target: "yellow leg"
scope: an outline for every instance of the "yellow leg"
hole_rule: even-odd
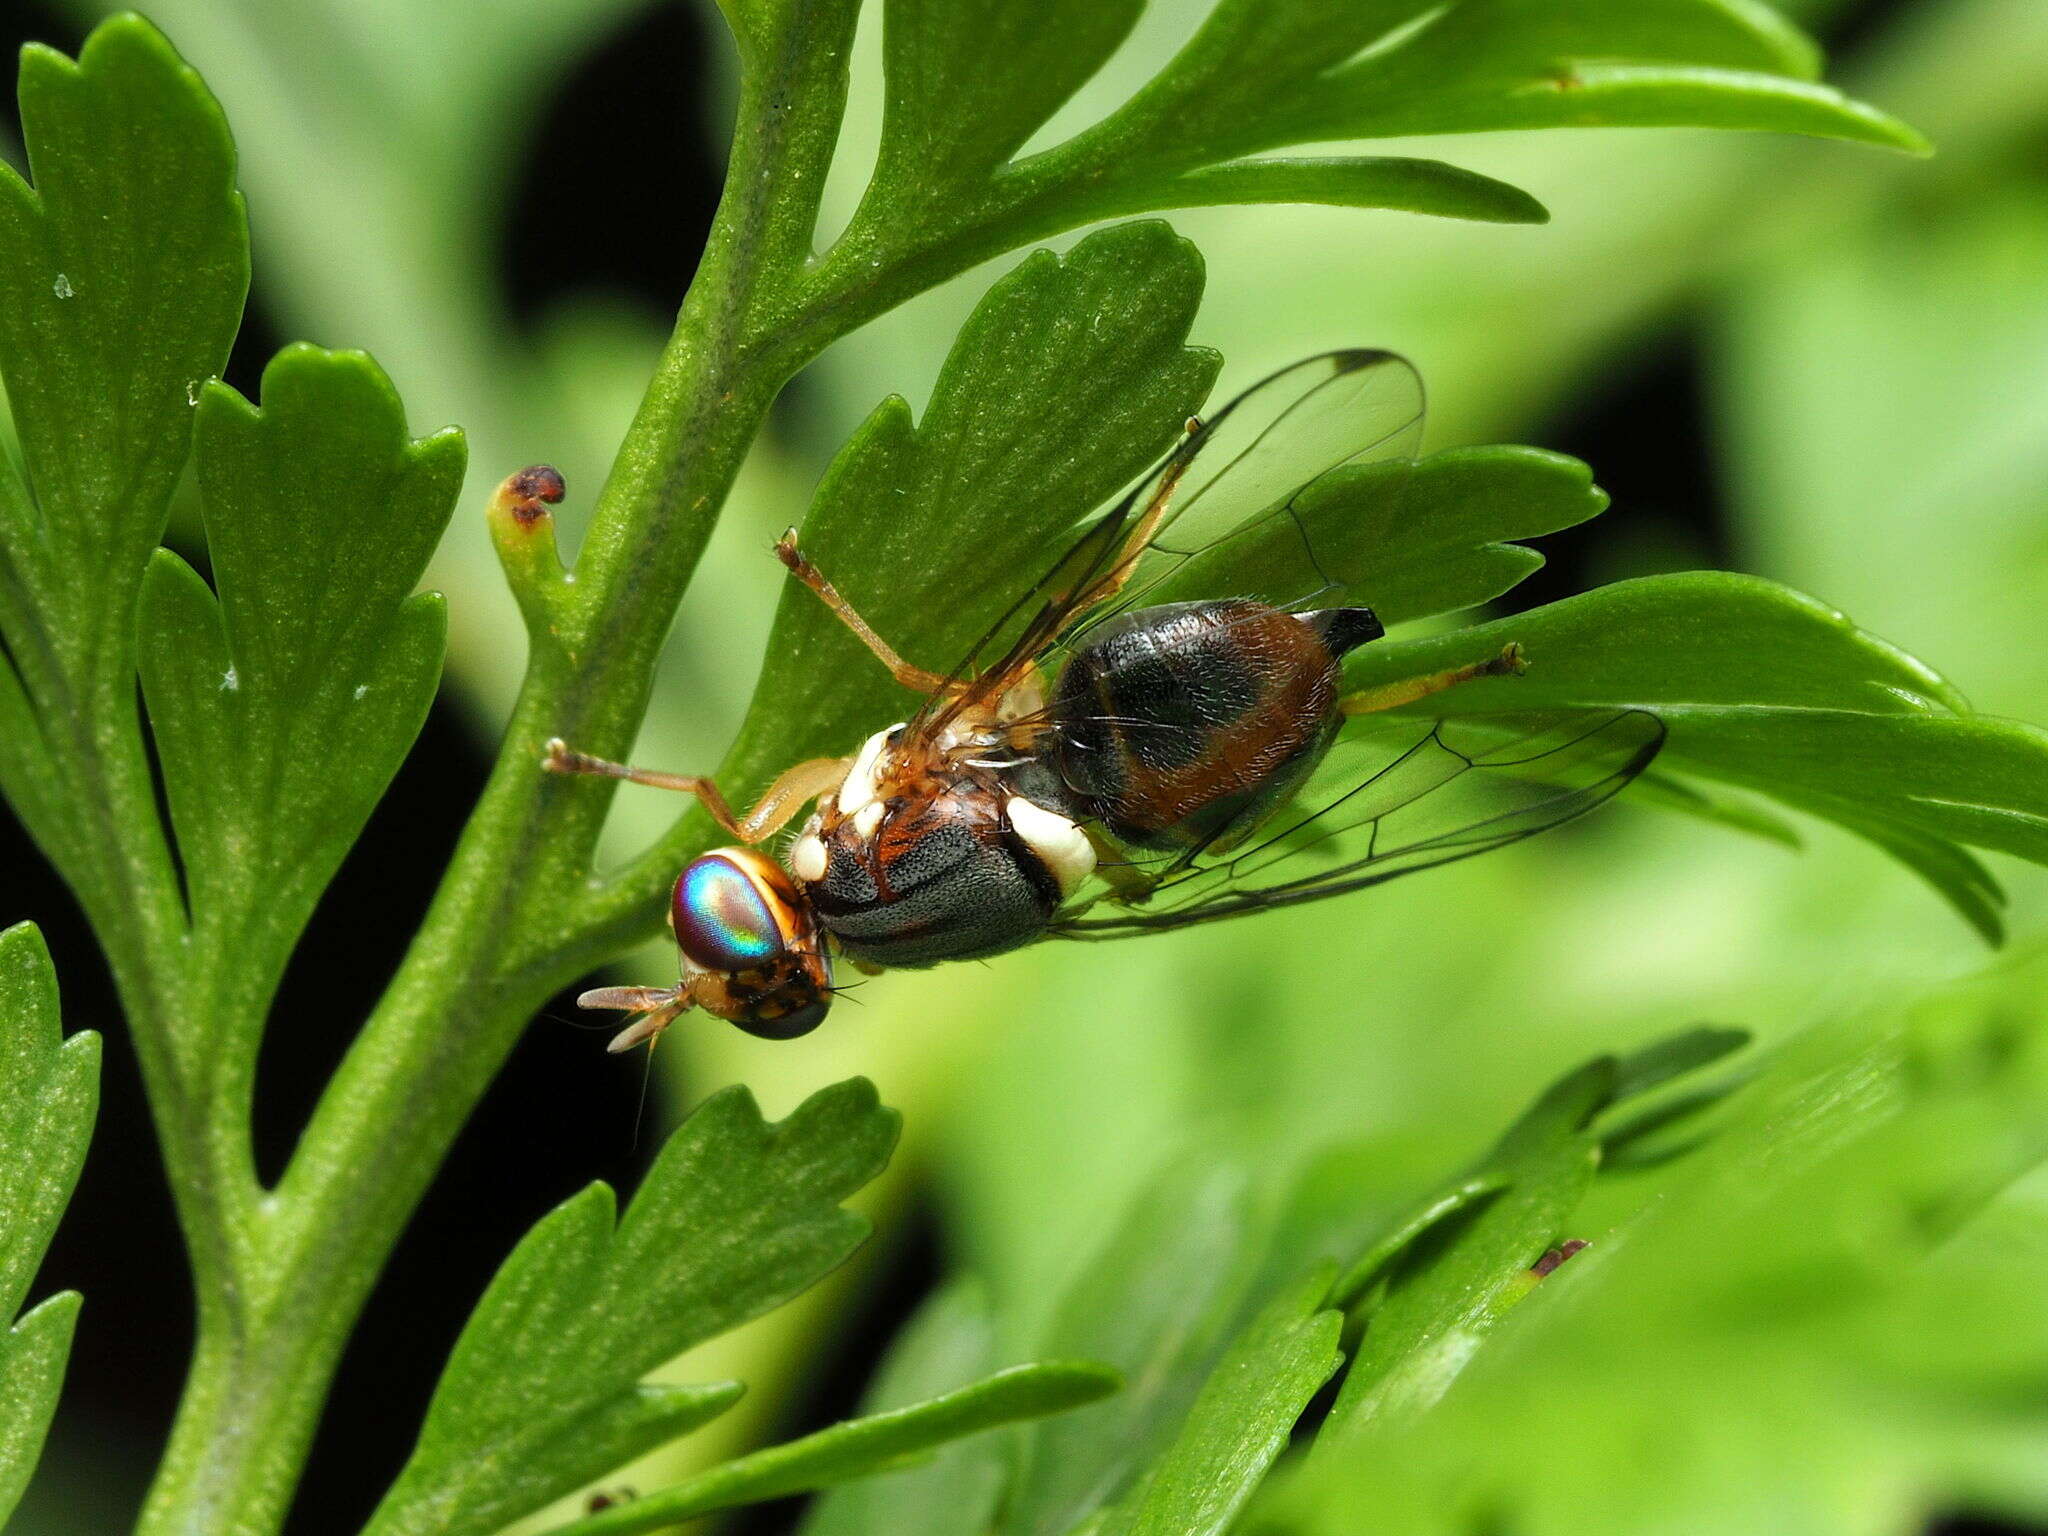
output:
[[[1340,701],[1339,708],[1345,716],[1354,716],[1397,708],[1471,680],[1480,678],[1521,675],[1526,669],[1521,646],[1511,642],[1496,656],[1485,661],[1442,672],[1399,681],[1349,695]]]
[[[774,546],[776,555],[793,575],[819,597],[831,613],[861,641],[901,685],[916,691],[936,696],[954,686],[948,678],[904,661],[867,623],[811,561],[798,550],[795,529],[789,529]]]
[[[746,844],[757,844],[786,825],[805,804],[837,786],[850,766],[849,758],[811,759],[788,768],[769,787],[744,820],[737,819],[715,782],[707,778],[637,768],[576,752],[558,737],[549,741],[543,767],[557,774],[599,776],[693,794],[723,830]]]

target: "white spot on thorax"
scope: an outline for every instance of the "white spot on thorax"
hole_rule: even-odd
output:
[[[871,841],[878,830],[885,810],[884,804],[877,800],[864,805],[852,818],[852,824],[857,835],[863,842]]]
[[[791,848],[789,859],[790,870],[799,879],[807,883],[814,883],[823,879],[827,866],[827,853],[821,838],[814,832],[807,831]]]
[[[1097,859],[1094,846],[1077,824],[1020,796],[1011,796],[1005,803],[1005,813],[1012,829],[1045,863],[1059,883],[1062,893],[1069,896],[1095,870]]]
[[[68,300],[74,296],[75,291],[67,275],[62,272],[57,272],[53,284],[53,294],[60,300]]]
[[[876,800],[880,761],[891,735],[902,728],[900,723],[873,734],[864,742],[851,768],[839,788],[837,796],[838,809],[842,815],[854,815]]]

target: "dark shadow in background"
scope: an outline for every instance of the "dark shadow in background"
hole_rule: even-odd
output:
[[[536,1019],[461,1139],[374,1295],[340,1373],[290,1526],[293,1536],[349,1536],[405,1456],[447,1349],[494,1267],[538,1215],[595,1176],[629,1187],[646,1163],[655,1134],[631,1144],[639,1065],[605,1056],[563,997]],[[101,1116],[82,1180],[36,1292],[74,1286],[87,1296],[48,1466],[92,1478],[94,1503],[117,1529],[140,1496],[171,1418],[190,1340],[190,1290],[137,1074],[104,967],[72,899],[0,809],[0,926],[33,916],[47,937],[63,987],[67,1027],[100,1027],[108,1036]],[[537,127],[508,209],[546,201],[557,230],[603,230],[604,238],[525,239],[509,224],[499,245],[503,287],[514,314],[529,323],[561,299],[593,288],[627,296],[664,315],[674,310],[716,206],[722,128],[709,121],[710,7],[652,6],[571,71]],[[402,952],[488,769],[489,751],[442,705],[327,896],[288,975],[259,1066],[258,1157],[265,1170],[279,1168],[316,1096]],[[1611,575],[1617,529],[1652,526],[1711,560],[1731,553],[1707,440],[1696,340],[1682,323],[1535,440],[1589,460],[1616,503],[1607,518],[1544,541],[1550,564],[1515,594],[1518,607],[1551,600]],[[940,1276],[942,1235],[928,1205],[895,1238],[876,1291],[811,1372],[789,1428],[798,1433],[850,1413],[886,1342]],[[67,12],[25,0],[0,0],[0,46],[41,39],[75,53],[83,33]],[[248,393],[280,339],[266,323],[261,275],[229,378]],[[1854,42],[1875,33],[1907,0],[1874,0],[1848,9],[1839,24]],[[737,1518],[747,1536],[790,1530],[801,1506],[790,1500]],[[2013,1536],[2008,1528],[1959,1518],[1936,1523],[1936,1536]],[[33,1531],[35,1499],[62,1496],[48,1476],[23,1508],[21,1530]]]

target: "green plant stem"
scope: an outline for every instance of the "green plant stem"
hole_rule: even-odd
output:
[[[193,1368],[169,1448],[138,1528],[148,1536],[261,1536],[280,1525],[340,1351],[387,1255],[472,1108],[536,1007],[598,958],[588,944],[563,944],[562,912],[585,883],[609,796],[606,786],[551,777],[540,769],[542,743],[562,734],[601,751],[623,749],[645,709],[660,643],[739,467],[783,383],[831,338],[788,324],[777,306],[803,256],[843,105],[853,7],[841,0],[794,6],[784,45],[765,54],[744,87],[726,197],[673,335],[597,506],[557,632],[536,631],[525,682],[497,763],[430,911],[397,976],[326,1091],[278,1188],[260,1205],[245,1261],[227,1281],[241,1301],[231,1314],[203,1304]]]

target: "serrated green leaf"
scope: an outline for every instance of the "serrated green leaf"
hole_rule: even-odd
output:
[[[1344,139],[1521,127],[1695,123],[1807,133],[1920,149],[1918,136],[1885,116],[1810,83],[1819,62],[1812,44],[1765,6],[1730,0],[1463,0],[1443,6],[1392,0],[1334,8],[1310,0],[1225,0],[1170,65],[1122,111],[1076,143],[1116,147],[1141,167],[1158,158],[1186,169],[1290,145]]]
[[[13,569],[43,611],[69,616],[94,608],[94,641],[117,633],[163,522],[169,492],[186,456],[197,389],[224,363],[247,283],[246,234],[226,124],[206,88],[147,22],[124,16],[93,31],[77,62],[35,45],[22,54],[21,107],[33,189],[9,168],[0,168],[0,363],[35,501],[11,508],[4,546]],[[85,645],[88,636],[76,627],[51,638],[68,650]]]
[[[1017,1484],[1006,1507],[1001,1529],[1013,1536],[1057,1536],[1118,1498],[1167,1443],[1199,1390],[1238,1300],[1248,1229],[1246,1179],[1236,1168],[1197,1162],[1168,1172],[1139,1196],[1129,1218],[1062,1299],[1041,1352],[1102,1361],[1121,1372],[1127,1386],[1107,1402],[1038,1427],[1027,1436]]]
[[[906,660],[949,671],[1000,614],[1048,568],[1058,549],[1056,537],[1138,475],[1182,430],[1213,382],[1216,358],[1183,344],[1201,292],[1201,266],[1194,248],[1160,223],[1102,230],[1061,258],[1037,252],[993,286],[960,332],[918,425],[901,399],[886,401],[855,434],[829,469],[800,532],[804,551]],[[779,720],[803,722],[794,744],[778,731],[777,759],[759,769],[779,772],[789,754],[842,753],[861,736],[902,713],[910,699],[810,593],[791,583],[780,605],[756,699]],[[736,750],[745,761],[756,747],[757,719]]]
[[[55,976],[36,928],[21,924],[0,933],[0,1319],[12,1324],[0,1337],[0,1525],[5,1523],[33,1472],[61,1387],[79,1299],[76,1293],[59,1293],[13,1321],[76,1183],[97,1109],[99,1038],[91,1032],[61,1035]]]
[[[1533,447],[1486,447],[1444,451],[1413,464],[1383,463],[1333,471],[1296,503],[1296,519],[1270,521],[1251,534],[1185,561],[1147,600],[1174,601],[1213,596],[1257,597],[1283,605],[1297,600],[1302,529],[1311,540],[1319,561],[1334,570],[1367,572],[1355,585],[1333,591],[1318,602],[1363,601],[1388,625],[1476,606],[1502,594],[1543,565],[1541,553],[1508,540],[1538,536],[1578,525],[1605,510],[1608,502],[1584,463]]]
[[[198,466],[217,596],[175,555],[159,553],[142,592],[142,678],[187,887],[194,930],[193,984],[222,988],[199,1013],[223,1031],[253,1036],[303,926],[424,723],[437,683],[446,621],[438,597],[411,594],[460,494],[465,454],[458,432],[411,441],[396,391],[368,357],[295,345],[266,368],[260,410],[223,384],[208,385],[199,408]]]
[[[227,128],[212,97],[153,27],[128,15],[95,29],[76,63],[37,45],[22,53],[20,100],[32,185],[0,166],[0,362],[26,480],[0,465],[0,734],[0,781],[36,837],[101,916],[115,898],[93,868],[109,856],[105,836],[87,825],[85,784],[97,784],[103,760],[116,759],[132,790],[147,777],[133,723],[134,601],[188,449],[198,388],[224,365],[247,285],[247,234]]]
[[[1233,1341],[1206,1380],[1174,1442],[1149,1472],[1143,1486],[1098,1528],[1102,1536],[1218,1536],[1229,1529],[1286,1444],[1306,1405],[1338,1366],[1341,1313],[1324,1308],[1335,1266],[1322,1265],[1274,1297]]]
[[[1815,134],[1919,150],[1925,144],[1905,126],[1809,81],[1818,63],[1812,46],[1764,7],[1700,0],[1466,0],[1422,16],[1422,7],[1408,7],[1415,24],[1356,57],[1343,56],[1277,102],[1257,131],[1269,142],[1561,126],[1666,126],[1684,124]],[[1299,25],[1292,14],[1312,9],[1298,2],[1269,8],[1286,14],[1277,25]]]
[[[739,1395],[738,1385],[647,1388],[639,1380],[669,1358],[791,1299],[841,1263],[864,1238],[868,1225],[839,1204],[882,1170],[897,1135],[897,1117],[877,1104],[872,1086],[858,1078],[816,1093],[781,1123],[766,1124],[746,1090],[729,1089],[708,1100],[672,1135],[616,1228],[610,1190],[595,1184],[544,1218],[506,1261],[466,1326],[441,1377],[414,1453],[368,1525],[366,1536],[459,1536],[490,1532],[723,1411]]]
[[[922,1466],[872,1476],[832,1489],[814,1502],[802,1526],[802,1536],[982,1536],[991,1526],[1009,1475],[1009,1448],[999,1437],[979,1436],[948,1445]],[[985,1287],[973,1282],[954,1282],[925,1303],[893,1343],[861,1408],[865,1415],[902,1408],[939,1395],[989,1372],[995,1359],[995,1331]]]
[[[1671,729],[1661,765],[1734,784],[1870,836],[1928,877],[1981,929],[1993,915],[1988,874],[1956,852],[1936,854],[1940,845],[1966,844],[2048,863],[2048,734],[2029,726],[1971,715],[1957,691],[1932,670],[1853,626],[1842,614],[1772,583],[1729,574],[1700,572],[1623,582],[1521,615],[1439,637],[1366,647],[1351,675],[1364,684],[1484,658],[1512,639],[1525,645],[1526,676],[1461,686],[1428,701],[1427,713],[1465,718],[1522,709],[1635,707],[1655,711]]]
[[[0,1339],[0,1522],[6,1521],[15,1510],[35,1470],[60,1397],[81,1298],[77,1292],[65,1291],[50,1297],[21,1317]]]
[[[1049,0],[1025,6],[1010,0],[889,0],[884,12],[885,113],[874,185],[895,202],[912,189],[923,199],[980,179],[1003,162],[1118,48],[1144,9],[1143,0]]]
[[[0,932],[0,1224],[0,1313],[11,1317],[21,1304],[74,1185],[85,1153],[97,1107],[99,1036],[88,1031],[62,1038],[55,976],[38,931],[27,923]]]
[[[1927,141],[1906,125],[1817,83],[1819,52],[1803,34],[1757,0],[1381,0],[1332,7],[1319,0],[1223,0],[1169,63],[1118,110],[1055,148],[1004,165],[1000,159],[1098,64],[1128,24],[1128,5],[1089,8],[1072,56],[1041,54],[1063,30],[1039,8],[1004,0],[940,7],[917,1],[890,35],[889,96],[877,173],[835,255],[825,287],[857,291],[929,283],[1007,249],[1100,219],[1194,205],[1302,200],[1524,223],[1544,217],[1540,204],[1519,189],[1426,161],[1260,159],[1268,151],[1349,139],[1562,126],[1702,126],[1809,134],[1926,153]]]
[[[678,1486],[653,1493],[556,1530],[552,1536],[631,1536],[705,1513],[809,1491],[890,1470],[937,1447],[1000,1426],[1062,1413],[1116,1391],[1121,1377],[1104,1367],[1081,1362],[1049,1362],[1016,1366],[935,1399],[838,1424],[810,1436],[737,1459]]]
[[[940,273],[1094,220],[1197,204],[1302,200],[1519,222],[1542,218],[1541,205],[1520,190],[1426,161],[1262,161],[1265,151],[1338,140],[1557,126],[1706,126],[1827,136],[1923,153],[1927,142],[1905,124],[1814,82],[1820,60],[1813,43],[1764,4],[1746,0],[1382,0],[1333,7],[1316,0],[1223,0],[1170,63],[1116,112],[1052,150],[1001,166],[998,157],[1084,77],[1125,24],[1125,6],[1098,8],[1076,57],[1039,69],[1036,92],[1017,83],[1037,49],[988,42],[1041,22],[1040,10],[1007,0],[979,0],[934,22],[921,5],[893,74],[879,171],[840,247],[835,277],[852,289],[871,282],[887,251]],[[973,144],[960,165],[932,147],[939,118],[912,105],[943,65],[990,99],[988,132],[958,112],[946,127]]]

